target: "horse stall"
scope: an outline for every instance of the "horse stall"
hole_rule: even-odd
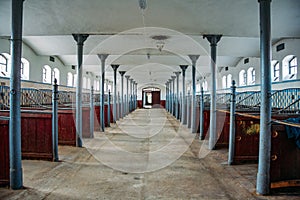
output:
[[[9,174],[9,123],[8,118],[2,117],[0,117],[0,138],[1,136],[0,145],[0,187],[8,186],[10,181]]]
[[[52,117],[51,112],[36,110],[21,110],[21,141],[22,147],[21,145],[22,157],[24,159],[28,159],[47,160],[52,161],[53,159],[52,130]],[[0,111],[0,115],[8,117],[9,115],[9,111]]]

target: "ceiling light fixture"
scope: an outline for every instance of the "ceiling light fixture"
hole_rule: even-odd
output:
[[[139,0],[139,5],[140,9],[145,10],[147,6],[147,4],[146,0]]]
[[[163,41],[157,41],[156,44],[157,49],[161,52],[165,44]]]

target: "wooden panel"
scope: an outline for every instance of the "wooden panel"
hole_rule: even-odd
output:
[[[153,108],[159,108],[160,106],[160,91],[152,91],[152,104]]]
[[[82,137],[85,138],[90,138],[90,107],[83,107],[82,110]]]
[[[50,112],[46,112],[29,111],[31,112],[21,112],[21,131],[22,153],[22,159],[34,159],[49,160],[53,160],[52,132],[52,117]]]
[[[271,188],[292,186],[297,182],[300,187],[300,181],[299,183],[300,177],[300,149],[296,145],[294,139],[288,139],[286,131],[284,125],[274,124],[272,126],[272,140],[271,157],[270,174]],[[299,180],[297,181],[295,183],[295,180]]]
[[[143,108],[143,104],[142,100],[137,100],[137,104],[138,108]]]
[[[4,120],[0,120],[0,162],[0,186],[8,186],[9,184],[9,121]]]
[[[249,161],[257,161],[258,159],[259,145],[259,120],[257,119],[246,117],[240,116],[236,116],[236,132],[235,145],[235,149],[234,162]]]
[[[160,100],[160,104],[162,108],[165,108],[166,100]]]
[[[69,109],[71,110],[59,110],[58,115],[58,141],[59,145],[67,145],[76,146],[76,127],[75,123],[76,117],[75,110]]]
[[[230,115],[229,113],[221,112],[217,111],[216,118],[216,126],[218,137],[217,143],[216,146],[219,147],[228,147],[229,143],[229,135],[230,119]]]

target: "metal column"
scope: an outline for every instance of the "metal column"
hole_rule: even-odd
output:
[[[104,111],[104,106],[105,96],[104,92],[105,74],[105,61],[108,56],[108,54],[98,54],[98,56],[101,61],[101,69],[100,73],[101,79],[100,88],[101,92],[100,97],[100,131],[103,132],[105,131]]]
[[[230,115],[230,121],[229,138],[229,148],[228,159],[228,163],[229,165],[233,164],[234,155],[235,143],[235,120],[236,98],[236,89],[235,82],[236,81],[232,80],[232,84],[231,88],[232,90],[231,98]]]
[[[197,125],[196,116],[196,63],[199,57],[199,55],[189,55],[190,58],[192,62],[192,93],[191,110],[191,131],[192,133],[196,133],[196,123]]]
[[[116,122],[117,118],[117,86],[116,88],[117,82],[116,83],[117,79],[117,70],[119,66],[120,65],[111,65],[112,68],[114,72],[114,90],[113,105],[113,119],[114,123]]]
[[[211,75],[212,79],[211,84],[211,97],[210,116],[210,123],[209,142],[209,149],[211,150],[215,148],[215,145],[217,141],[216,119],[216,80],[217,82],[216,75],[216,50],[217,44],[221,38],[221,35],[204,35],[203,38],[205,38],[209,41],[211,48]]]
[[[257,179],[257,185],[256,189],[258,194],[265,195],[269,193],[270,183],[270,169],[271,135],[271,71],[270,73],[271,65],[271,57],[272,53],[271,46],[271,0],[259,0],[260,10],[260,49],[261,81],[261,91],[260,126],[259,156],[258,170]]]
[[[90,95],[90,138],[94,138],[94,91],[93,86],[91,86]]]
[[[186,70],[188,67],[188,65],[180,65],[180,67],[182,70],[182,108],[181,106],[182,110],[182,111],[181,115],[182,114],[181,120],[183,125],[187,124],[186,113],[186,93],[185,89],[186,91],[185,78],[185,74]]]
[[[130,93],[129,108],[129,112],[132,112],[132,108],[133,96],[133,79],[129,79],[130,83]]]
[[[199,138],[200,140],[204,140],[204,94],[203,87],[201,87],[200,96],[200,115],[199,113],[200,117],[199,115],[200,120],[199,127],[200,131],[199,132]]]
[[[171,76],[172,80],[172,106],[171,104],[172,108],[172,115],[175,116],[175,82],[176,76]]]
[[[166,90],[165,88],[166,94],[166,99],[165,104],[165,108],[168,112],[168,82],[166,82],[165,84],[166,88],[165,86]]]
[[[124,108],[124,73],[125,75],[126,71],[119,71],[119,72],[121,76],[121,109],[120,118],[123,118],[124,116],[125,109]]]
[[[83,46],[85,41],[88,37],[90,35],[82,34],[73,34],[73,37],[76,42],[77,42],[77,58],[78,62],[77,71],[77,78],[76,97],[76,146],[78,147],[82,147],[82,70],[83,50]]]
[[[11,26],[11,66],[10,89],[10,117],[9,136],[10,168],[10,187],[13,189],[21,189],[23,186],[23,178],[21,156],[21,111],[20,107],[21,85],[21,70],[22,44],[22,30],[23,8],[23,0],[12,0],[12,10],[11,17],[12,21]]]
[[[176,82],[177,80],[176,85],[176,96],[177,98],[176,97],[175,108],[176,110],[175,111],[176,119],[179,119],[179,76],[181,72],[174,72],[176,76]]]
[[[52,101],[52,137],[54,160],[56,163],[59,159],[58,154],[58,89],[57,80],[55,77],[53,86]]]
[[[108,118],[107,123],[109,128],[110,127],[111,117],[111,113],[110,115],[111,111],[111,105],[110,107],[111,103],[111,93],[109,89],[108,92],[108,103],[107,107],[108,105],[107,112],[107,120]]]
[[[126,109],[126,114],[130,113],[129,112],[129,80],[130,76],[129,75],[125,75],[126,81],[126,89],[127,87],[126,92],[126,107],[125,105]]]

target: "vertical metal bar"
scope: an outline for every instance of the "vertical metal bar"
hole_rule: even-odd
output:
[[[127,79],[126,88],[126,114],[130,113],[129,112],[129,80],[130,76],[129,75],[125,75],[126,81]]]
[[[120,65],[111,65],[112,68],[114,72],[114,90],[113,105],[113,119],[114,123],[116,122],[117,118],[117,76],[116,78],[117,74],[117,70],[119,66]]]
[[[130,97],[129,108],[129,112],[132,112],[132,108],[133,94],[133,79],[130,79]]]
[[[199,127],[200,130],[199,133],[200,131],[199,136],[200,140],[204,140],[204,94],[203,87],[201,87],[200,96],[200,118],[199,116],[200,120]]]
[[[199,56],[200,55],[189,55],[190,58],[192,62],[192,93],[191,110],[191,131],[192,133],[196,133],[196,100],[196,61],[198,60]]]
[[[90,138],[94,138],[94,93],[93,86],[91,86],[90,95]]]
[[[59,161],[58,152],[58,89],[57,80],[55,77],[53,86],[52,103],[52,137],[54,160],[55,162]]]
[[[108,56],[108,54],[98,54],[98,56],[101,61],[101,69],[100,73],[101,79],[101,84],[100,91],[101,89],[100,104],[100,131],[103,132],[105,131],[105,127],[104,112],[105,96],[104,92],[105,74],[105,61]]]
[[[88,35],[78,34],[73,34],[73,37],[74,39],[77,43],[77,58],[78,62],[77,71],[77,78],[76,97],[76,146],[78,147],[82,147],[82,70],[83,50],[83,46],[85,41],[88,37]]]
[[[119,71],[119,72],[121,76],[121,109],[120,118],[123,118],[124,116],[124,109],[125,111],[124,106],[124,74],[127,72],[125,71]]]
[[[212,79],[211,84],[211,97],[210,116],[210,123],[209,142],[209,149],[211,150],[215,148],[215,145],[217,141],[216,119],[216,50],[218,49],[216,49],[218,41],[221,39],[221,35],[205,35],[202,37],[207,38],[208,42],[209,41],[211,48],[211,75]]]
[[[175,109],[176,109],[175,111],[176,119],[179,119],[179,108],[178,110],[179,104],[179,76],[181,72],[174,72],[176,76],[176,82],[177,80],[176,85],[176,95],[177,97],[175,105]]]
[[[172,80],[172,115],[175,116],[175,82],[176,76],[171,76]]]
[[[260,10],[260,50],[261,80],[261,91],[260,126],[259,158],[257,178],[257,185],[256,189],[258,194],[265,195],[269,193],[270,183],[270,163],[271,141],[271,75],[270,71],[271,61],[271,13],[270,9],[271,5],[271,0],[259,0]]]
[[[165,105],[165,109],[168,110],[168,83],[165,84],[166,88],[166,98]]]
[[[186,91],[185,78],[185,74],[186,70],[188,67],[188,65],[180,65],[180,67],[182,70],[182,107],[181,105],[182,109],[182,123],[183,125],[187,124],[186,113],[187,109],[186,111]]]
[[[10,187],[13,189],[21,189],[23,186],[23,178],[21,156],[21,111],[20,107],[21,85],[21,70],[22,44],[22,30],[23,8],[23,0],[12,0],[12,11],[11,18],[12,16],[11,31],[11,66],[10,89],[10,118],[9,135],[10,167]]]
[[[111,93],[109,89],[108,91],[108,103],[107,107],[108,105],[107,112],[107,119],[108,127],[110,127],[110,123],[111,121],[110,117],[112,116],[110,114],[111,110],[110,112],[111,108],[110,110],[111,100]]]
[[[235,147],[235,118],[236,100],[236,89],[235,82],[236,81],[232,80],[232,85],[231,87],[232,91],[231,98],[230,115],[230,121],[229,138],[229,147],[228,160],[228,164],[231,165],[233,164],[234,155]]]
[[[191,112],[190,105],[191,107],[190,91],[188,91],[187,100],[187,127],[190,128],[191,128]]]

